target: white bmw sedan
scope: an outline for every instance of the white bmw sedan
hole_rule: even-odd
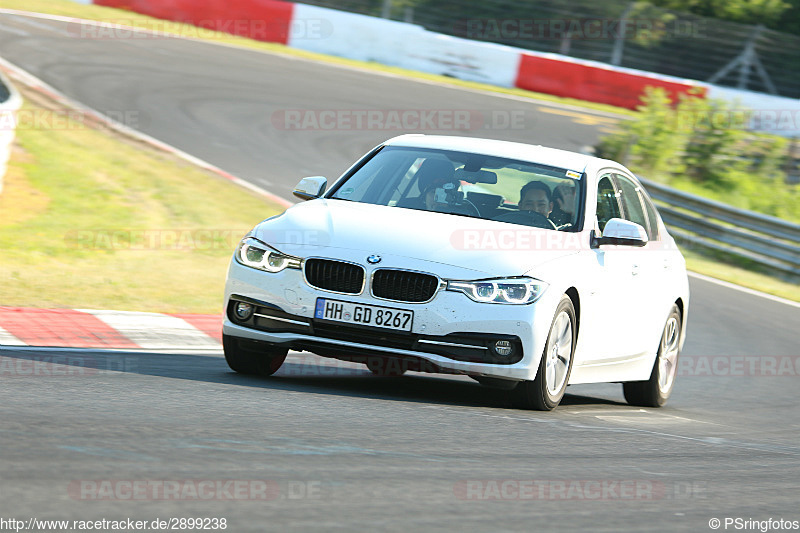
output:
[[[508,389],[517,406],[549,411],[559,404],[569,384],[621,382],[629,404],[654,407],[663,405],[673,389],[679,354],[685,338],[689,293],[685,263],[643,187],[628,169],[618,163],[570,152],[504,141],[444,136],[403,135],[373,148],[329,187],[325,177],[303,178],[293,193],[306,201],[260,223],[242,239],[229,266],[223,336],[225,359],[235,372],[270,375],[282,365],[289,350],[303,350],[327,357],[363,363],[376,375],[398,375],[408,370],[465,374],[486,385]]]

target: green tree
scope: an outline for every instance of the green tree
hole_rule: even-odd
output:
[[[784,12],[792,6],[783,0],[651,0],[651,4],[671,10],[688,12],[703,16],[716,18],[748,24],[762,24],[769,27],[774,27],[778,25]]]
[[[800,220],[800,186],[787,184],[785,172],[788,160],[788,139],[749,131],[751,114],[737,105],[717,100],[709,100],[693,95],[682,95],[677,103],[673,103],[662,88],[647,88],[637,116],[620,124],[618,131],[601,139],[597,149],[598,156],[619,160],[637,174],[739,207],[757,211],[790,220]]]
[[[648,87],[642,98],[642,105],[638,107],[639,114],[635,119],[625,122],[619,132],[603,138],[598,148],[598,156],[619,160],[650,178],[666,180],[671,173],[682,171],[683,167],[680,157],[686,146],[689,131],[680,123],[680,117],[673,108],[671,99],[663,88]]]
[[[743,113],[736,113],[728,103],[692,97],[682,97],[676,111],[683,129],[689,135],[682,159],[686,168],[684,175],[693,181],[721,190],[727,190],[736,185],[730,181],[737,181],[750,165],[750,161],[740,152],[745,132],[747,116]]]
[[[789,0],[789,7],[782,15],[779,21],[775,25],[770,27],[779,31],[791,33],[796,35],[800,35],[800,0]]]

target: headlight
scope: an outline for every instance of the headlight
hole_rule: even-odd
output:
[[[463,293],[476,302],[485,303],[516,304],[528,304],[534,302],[541,296],[548,286],[545,282],[527,277],[469,281],[447,281],[447,290]]]
[[[300,259],[283,254],[258,240],[252,237],[245,237],[240,243],[235,254],[236,260],[240,263],[246,266],[274,273],[280,272],[286,268],[300,269]]]

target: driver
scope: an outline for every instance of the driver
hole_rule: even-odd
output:
[[[457,190],[460,183],[455,179],[453,165],[444,160],[438,159],[427,159],[420,166],[415,175],[420,195],[416,197],[407,198],[398,202],[397,206],[417,209],[426,210],[436,210],[431,207],[438,203],[436,195],[436,189],[442,189],[447,185]],[[439,197],[443,196],[440,190]]]
[[[416,174],[421,195],[412,207],[419,209],[441,212],[474,216],[481,216],[477,208],[464,198],[464,193],[460,189],[461,183],[455,176],[454,166],[449,161],[438,159],[427,159],[420,167]]]
[[[426,189],[422,195],[426,209],[433,211],[446,211],[449,206],[458,205],[462,199],[458,189],[458,184],[453,182],[449,182],[441,184],[433,184]]]

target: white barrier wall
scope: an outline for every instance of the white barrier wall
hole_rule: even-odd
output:
[[[378,63],[507,87],[514,87],[520,59],[519,50],[505,46],[468,40],[430,32],[417,25],[302,4],[295,4],[287,43],[289,47],[325,54]]]
[[[0,83],[8,89],[10,93],[9,97],[0,103],[0,193],[2,193],[3,187],[3,181],[7,168],[7,164],[11,154],[12,147],[15,137],[17,118],[17,111],[21,108],[22,102],[22,98],[16,90],[4,76],[0,71]]]
[[[719,99],[732,103],[737,110],[747,110],[749,126],[753,130],[771,133],[789,137],[800,137],[800,100],[796,99],[713,85],[708,85],[708,98]]]
[[[420,40],[403,44],[404,61],[401,67],[449,76],[464,80],[480,82],[503,87],[515,87],[521,56],[518,49],[492,43],[479,42],[426,31]]]

